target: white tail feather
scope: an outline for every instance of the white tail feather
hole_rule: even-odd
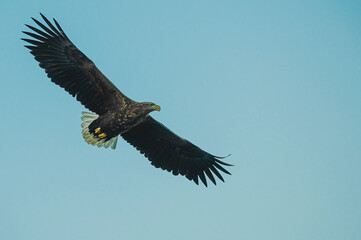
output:
[[[117,144],[118,136],[114,137],[107,141],[104,140],[106,139],[99,139],[89,132],[89,128],[88,128],[91,123],[99,117],[99,115],[92,113],[86,112],[82,112],[82,116],[81,118],[82,122],[81,127],[83,128],[82,133],[83,137],[87,143],[92,145],[95,146],[101,147],[108,148],[111,146],[112,149],[115,149]]]

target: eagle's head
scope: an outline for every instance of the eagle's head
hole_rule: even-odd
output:
[[[141,104],[140,102],[141,110],[144,114],[147,114],[153,111],[160,111],[160,106],[155,104],[156,103],[148,102],[142,102]]]

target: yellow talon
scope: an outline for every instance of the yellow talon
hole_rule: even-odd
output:
[[[96,134],[100,132],[101,128],[99,127],[95,129],[95,132]]]
[[[107,135],[104,133],[102,133],[98,135],[100,139],[101,138],[105,138]]]

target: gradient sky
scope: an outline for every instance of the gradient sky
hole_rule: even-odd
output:
[[[213,0],[153,1],[18,1],[2,0],[0,4],[1,55],[0,62],[0,239],[12,240],[139,239],[208,239],[286,240],[295,239],[361,239],[361,5],[360,1],[218,1]],[[81,136],[80,117],[84,107],[46,77],[20,39],[26,24],[33,24],[30,17],[40,18],[39,12],[57,20],[69,37],[123,93],[138,101],[151,101],[160,105],[162,110],[151,115],[178,134],[215,155],[233,154],[226,161],[236,165],[228,170],[233,174],[215,186],[198,186],[186,179],[155,168],[129,144],[119,140],[117,150],[101,149],[86,144]]]

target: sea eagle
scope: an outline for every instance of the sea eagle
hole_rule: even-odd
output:
[[[220,165],[233,166],[219,160],[225,157],[218,157],[206,152],[185,139],[181,138],[148,114],[153,111],[160,111],[160,106],[150,102],[137,102],[124,95],[113,83],[109,81],[88,57],[84,54],[71,42],[54,18],[55,27],[45,16],[41,15],[46,25],[32,18],[39,28],[27,25],[33,32],[22,31],[33,39],[21,38],[32,45],[25,46],[39,63],[40,67],[44,69],[51,81],[63,88],[83,105],[93,113],[82,112],[82,134],[86,142],[95,146],[115,149],[119,135],[148,158],[152,165],[177,175],[182,175],[198,184],[198,176],[205,186],[207,186],[206,174],[215,185],[216,181],[213,174],[223,181],[224,180],[219,171],[231,174]]]

